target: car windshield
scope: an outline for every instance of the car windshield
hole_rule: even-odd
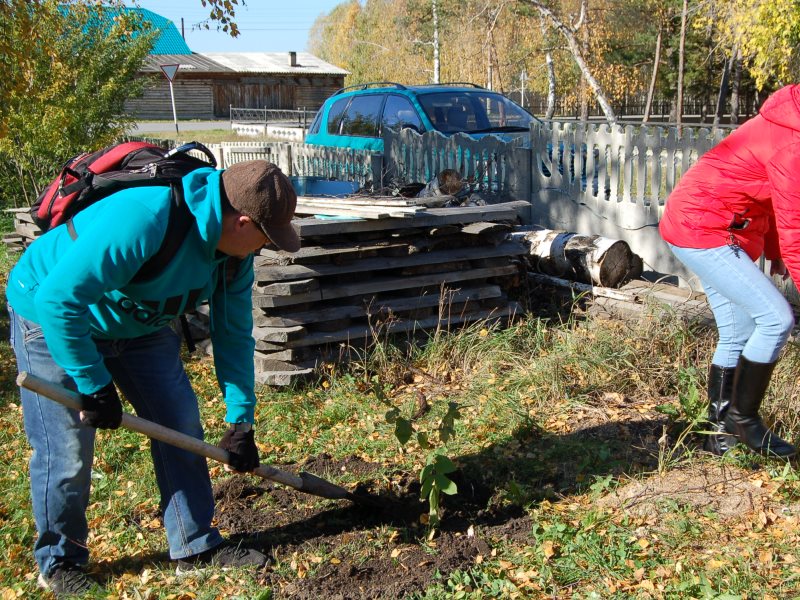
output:
[[[534,117],[522,108],[501,94],[484,91],[453,91],[418,94],[418,100],[436,129],[443,133],[453,133],[457,132],[472,133],[503,131],[528,130]]]

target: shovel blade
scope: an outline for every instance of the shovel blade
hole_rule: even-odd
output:
[[[302,486],[301,491],[322,497],[332,499],[350,499],[350,493],[345,489],[308,472],[300,472],[299,476],[302,481]]]

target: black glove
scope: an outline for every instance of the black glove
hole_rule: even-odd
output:
[[[111,382],[96,392],[82,395],[82,409],[80,414],[81,422],[86,426],[103,429],[115,429],[120,426],[122,419],[122,405],[113,382]]]
[[[218,445],[221,448],[229,452],[229,464],[235,471],[242,472],[249,472],[259,466],[259,462],[258,451],[254,439],[254,431],[249,424],[237,424],[230,427],[226,432]]]

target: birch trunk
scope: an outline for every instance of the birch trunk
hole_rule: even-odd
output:
[[[655,54],[653,64],[653,69],[644,112],[643,123],[647,123],[649,119],[656,85],[660,62],[662,39],[662,30],[659,28],[656,41]]]
[[[556,94],[556,78],[554,66],[554,61],[549,47],[545,52],[545,59],[548,84],[547,107],[545,115],[545,119],[549,120],[553,118],[555,110]],[[546,39],[547,34],[547,30],[543,17],[540,22],[543,39]]]
[[[683,105],[683,89],[684,71],[685,51],[686,29],[688,14],[688,0],[683,0],[681,16],[681,23],[679,49],[678,79],[677,86],[676,115],[676,121],[679,131],[682,125]]]
[[[534,270],[548,275],[606,287],[615,288],[641,275],[643,267],[641,258],[633,253],[626,242],[595,235],[590,236],[555,230],[538,230],[524,235],[525,244],[529,247],[529,262]]]
[[[585,60],[581,51],[580,44],[572,30],[560,20],[556,14],[540,2],[535,0],[528,0],[528,2],[553,24],[554,28],[560,32],[565,38],[568,47],[575,61],[583,76],[593,91],[605,115],[608,122],[613,124],[617,122],[617,118],[608,100],[602,87],[593,75]]]
[[[438,9],[437,4],[437,0],[432,0],[433,35],[433,83],[436,84],[440,83],[440,58],[439,35]]]
[[[729,91],[729,86],[730,74],[735,60],[736,50],[735,47],[729,60],[724,63],[720,84],[717,102],[712,128],[712,130],[716,130],[718,128],[723,115]]]

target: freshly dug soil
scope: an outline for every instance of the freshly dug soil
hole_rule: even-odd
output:
[[[401,598],[425,589],[439,573],[444,577],[458,569],[466,569],[491,555],[491,545],[502,539],[523,540],[530,534],[532,524],[522,509],[513,505],[493,506],[491,490],[464,480],[460,473],[453,474],[459,489],[458,495],[444,498],[445,510],[438,532],[432,541],[427,539],[427,527],[420,520],[428,511],[428,505],[419,501],[419,481],[407,473],[395,473],[387,483],[383,474],[380,482],[368,478],[377,476],[377,467],[352,456],[338,462],[322,454],[295,468],[323,476],[345,470],[361,477],[362,483],[354,490],[380,499],[376,506],[340,501],[322,501],[302,493],[243,476],[233,475],[216,485],[217,525],[234,540],[242,540],[274,557],[283,569],[290,563],[294,574],[290,579],[281,574],[279,568],[267,567],[263,573],[263,584],[273,589],[276,598],[291,598],[300,600]],[[325,554],[314,562],[306,558]]]

